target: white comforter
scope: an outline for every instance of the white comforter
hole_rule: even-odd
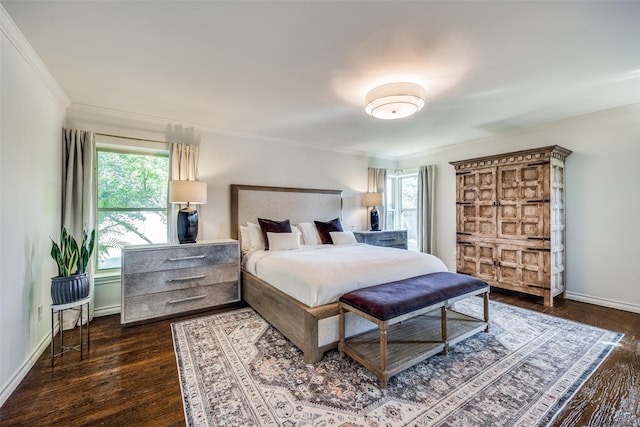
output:
[[[435,272],[447,271],[445,264],[435,256],[418,252],[360,244],[334,246],[330,245],[307,246],[297,250],[273,251],[256,250],[244,256],[244,269],[308,306],[313,307],[337,301],[342,294],[357,289]]]

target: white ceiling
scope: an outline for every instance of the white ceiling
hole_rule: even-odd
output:
[[[500,132],[516,130],[582,114],[640,102],[640,1],[530,1],[151,1],[1,1],[3,5],[73,103],[78,108],[89,106],[145,115],[266,138],[400,158]],[[413,81],[427,88],[427,106],[415,116],[393,121],[379,121],[364,114],[364,94],[374,86],[393,81]]]

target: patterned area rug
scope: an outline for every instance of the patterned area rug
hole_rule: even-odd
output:
[[[379,388],[377,378],[366,369],[346,356],[342,359],[337,351],[328,352],[322,361],[313,365],[305,364],[300,351],[251,309],[247,308],[172,324],[173,337],[183,397],[187,426],[226,426],[541,426],[548,425],[621,338],[620,334],[490,301],[490,333],[481,332],[453,346],[446,357],[439,354],[391,378],[386,389]],[[469,298],[456,304],[456,310],[482,318],[481,298]]]

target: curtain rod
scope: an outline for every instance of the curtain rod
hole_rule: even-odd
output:
[[[149,139],[130,137],[118,135],[102,133],[97,133],[96,131],[95,135],[110,137],[120,138],[125,139],[138,141],[149,142],[165,144],[170,144],[169,142]]]

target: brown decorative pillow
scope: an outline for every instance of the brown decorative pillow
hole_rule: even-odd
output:
[[[344,231],[339,217],[327,222],[318,221],[314,221],[317,230],[322,244],[332,244],[333,242],[330,235],[330,232],[335,231]]]
[[[262,233],[265,245],[265,250],[269,250],[269,244],[268,239],[267,232],[278,233],[291,233],[292,231],[289,219],[281,221],[276,221],[268,219],[258,218],[258,220]]]

